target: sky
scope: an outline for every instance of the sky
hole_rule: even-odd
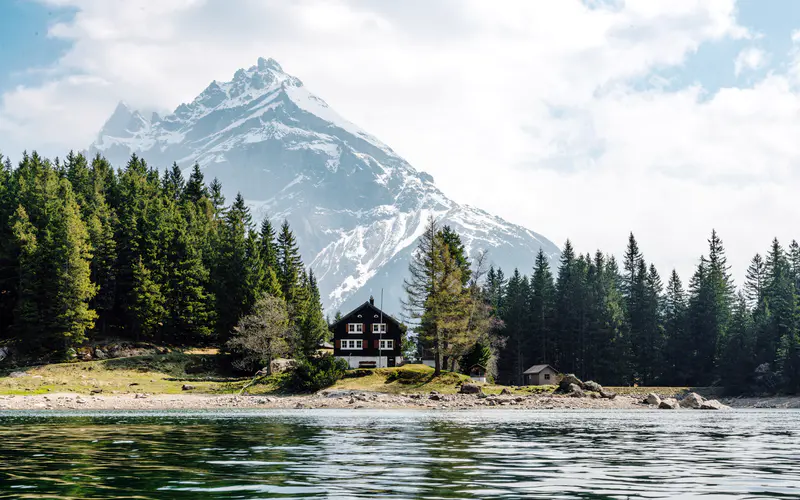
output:
[[[213,80],[229,80],[237,68],[251,66],[259,56],[272,57],[346,118],[381,139],[418,169],[431,173],[442,190],[457,202],[474,205],[543,234],[561,246],[568,237],[580,252],[606,251],[621,256],[630,231],[635,234],[646,259],[656,264],[664,278],[675,267],[687,281],[714,228],[722,238],[737,282],[755,252],[765,253],[774,236],[786,244],[800,235],[800,2],[791,0],[414,0],[42,0],[4,0],[0,6],[0,151],[15,160],[27,149],[53,156],[88,147],[120,99],[144,112],[167,112],[199,94]]]

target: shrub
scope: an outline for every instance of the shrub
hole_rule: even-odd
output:
[[[337,381],[344,377],[345,373],[348,368],[348,364],[346,360],[335,358],[330,355],[299,361],[290,380],[291,389],[298,392],[314,392],[323,389],[332,385]]]

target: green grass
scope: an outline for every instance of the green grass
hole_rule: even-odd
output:
[[[101,390],[103,394],[120,394],[142,392],[154,394],[174,394],[186,392],[211,393],[231,393],[245,383],[243,379],[220,372],[220,356],[174,352],[163,355],[151,355],[86,362],[65,363],[13,369],[0,372],[0,395],[26,395],[66,392],[85,393]],[[11,371],[25,371],[29,376],[14,378],[8,376]],[[196,388],[188,392],[181,390],[185,383]]]
[[[31,395],[68,392],[87,394],[100,390],[104,394],[148,393],[155,394],[201,393],[222,394],[237,393],[252,379],[227,373],[224,358],[213,351],[192,350],[184,352],[175,352],[87,362],[62,363],[32,367],[0,370],[0,395]],[[401,367],[349,370],[344,378],[330,388],[337,390],[368,391],[396,394],[403,393],[426,393],[432,391],[449,394],[458,392],[460,384],[471,381],[469,377],[458,373],[444,371],[437,377],[433,377],[434,369],[424,365],[406,365]],[[715,393],[712,388],[666,387],[607,387],[607,389],[622,395],[645,395],[652,391],[663,397],[679,397],[693,390],[707,397]],[[246,390],[248,394],[280,394],[285,392],[287,374],[278,374],[265,377]],[[485,383],[482,390],[487,394],[498,394],[505,388],[517,395],[542,394],[551,393],[556,386],[532,386],[510,387]],[[15,378],[8,377],[10,371],[25,371],[29,376]],[[191,384],[195,389],[182,391],[183,384]]]
[[[343,379],[337,382],[332,388],[338,390],[372,391],[397,394],[401,393],[424,392],[437,391],[441,393],[457,393],[456,385],[468,381],[469,377],[456,373],[443,371],[439,376],[434,377],[434,369],[424,365],[406,365],[401,367],[389,368],[365,369],[350,370]]]

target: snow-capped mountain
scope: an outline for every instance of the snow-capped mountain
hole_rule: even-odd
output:
[[[458,231],[470,253],[488,248],[491,261],[509,271],[518,266],[527,273],[540,246],[553,260],[560,253],[557,247],[543,236],[472,207],[455,203],[438,190],[429,174],[416,170],[384,143],[338,115],[323,100],[310,93],[299,79],[285,73],[275,60],[260,58],[255,66],[237,71],[230,82],[212,82],[193,102],[179,105],[171,115],[146,117],[121,102],[90,148],[90,153],[100,152],[114,164],[123,166],[133,152],[162,168],[176,162],[187,169],[198,162],[208,180],[219,177],[229,201],[240,191],[251,206],[256,221],[267,215],[277,223],[287,218],[297,236],[305,262],[310,263],[317,276],[327,311],[344,310],[383,290],[387,312],[398,313],[403,280],[407,273],[408,261],[429,215],[435,215]]]

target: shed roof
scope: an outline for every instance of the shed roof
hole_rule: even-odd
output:
[[[553,367],[548,364],[543,364],[539,365],[534,365],[522,373],[525,374],[537,374],[539,373],[546,368],[550,368],[551,370],[556,371]]]

